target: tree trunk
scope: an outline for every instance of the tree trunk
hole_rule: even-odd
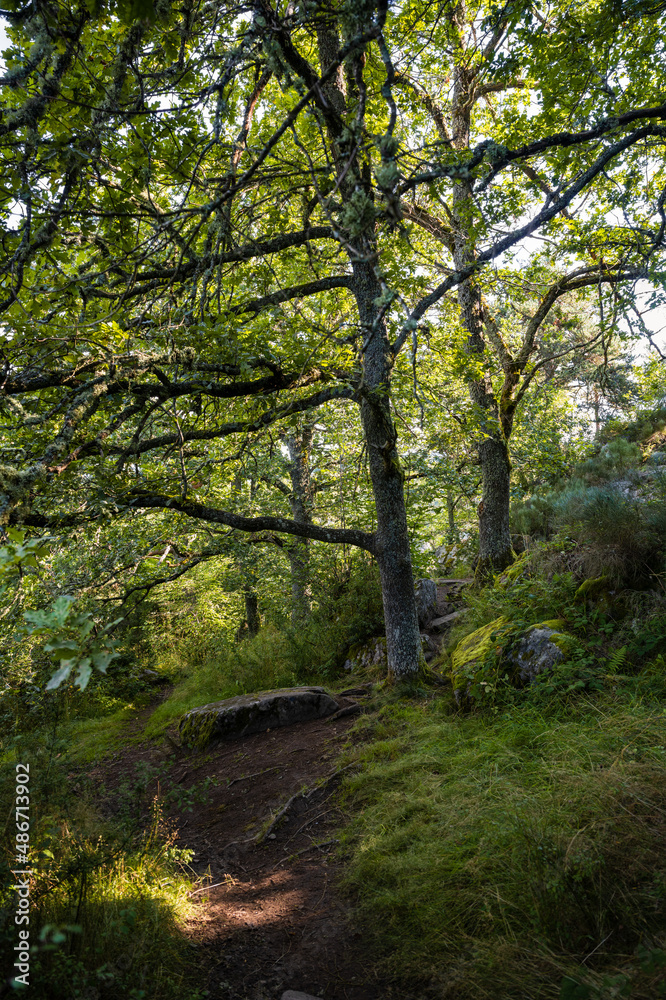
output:
[[[353,274],[352,292],[357,303],[362,337],[363,386],[361,400],[361,418],[366,444],[377,519],[375,554],[379,567],[385,620],[389,676],[399,681],[413,680],[421,670],[422,655],[405,506],[403,475],[396,446],[397,435],[390,412],[390,384],[393,358],[385,322],[379,304],[382,291],[373,262],[378,258],[373,224],[369,224],[362,234],[349,237],[348,248]],[[354,143],[347,132],[329,119],[327,126],[343,202],[360,194],[372,199],[372,187],[369,162],[358,155],[366,140]],[[347,91],[358,94],[358,78],[362,76],[365,57],[358,56],[354,68],[348,63],[348,81],[340,72],[321,89],[337,112],[342,115],[347,111]],[[328,23],[322,22],[317,32],[321,70],[329,66],[339,48],[337,17],[333,16]]]
[[[481,422],[477,448],[482,476],[482,500],[479,506],[479,560],[476,577],[484,579],[513,562],[509,523],[510,481],[510,463],[508,449],[508,439],[488,372],[482,372],[468,381],[469,395]],[[456,269],[463,269],[476,259],[473,235],[473,202],[470,182],[465,178],[453,184],[453,213],[454,225],[453,258]],[[474,69],[461,57],[460,63],[455,67],[452,108],[453,146],[461,151],[469,149],[471,110],[473,103]],[[469,354],[477,356],[482,367],[485,354],[484,322],[481,291],[471,277],[458,285],[458,299],[461,322],[467,333],[467,349]],[[459,3],[452,13],[452,20],[462,35],[464,28],[464,7]],[[506,420],[507,429],[511,421]]]
[[[245,616],[249,635],[256,635],[259,631],[261,622],[258,607],[258,596],[255,589],[249,585],[243,587],[243,592],[245,607]]]
[[[479,561],[477,567],[477,577],[482,580],[491,576],[493,572],[501,571],[513,562],[514,556],[511,542],[509,517],[510,503],[510,463],[508,449],[505,442],[496,438],[487,438],[480,446],[481,463],[483,478],[483,488],[482,499],[478,509],[479,515]]]
[[[390,411],[390,347],[386,328],[375,304],[382,291],[370,263],[355,261],[352,266],[356,280],[354,288],[366,347],[363,355],[365,391],[361,403],[361,417],[369,459],[369,467],[375,503],[377,521],[376,538],[376,558],[379,566],[385,622],[389,674],[398,681],[407,681],[416,677],[421,669],[422,655],[404,496],[404,480],[396,447],[397,435]]]
[[[447,507],[448,523],[447,540],[449,544],[453,544],[456,536],[455,519],[455,504],[452,490],[447,491]]]

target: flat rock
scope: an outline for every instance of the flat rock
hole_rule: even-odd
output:
[[[308,687],[304,686],[238,696],[192,709],[181,719],[179,731],[182,740],[200,747],[215,739],[229,740],[268,730],[327,716],[338,710],[338,703],[322,687]]]
[[[321,998],[315,997],[309,994],[291,990],[282,993],[281,1000],[321,1000]]]
[[[430,622],[429,628],[432,630],[438,631],[443,629],[454,622],[463,613],[460,611],[456,611],[445,616],[435,619]]]

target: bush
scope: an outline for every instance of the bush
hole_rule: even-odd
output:
[[[556,494],[549,492],[541,496],[534,496],[526,500],[512,504],[511,511],[511,523],[512,533],[519,533],[525,535],[546,538],[551,536],[554,525],[554,507]]]
[[[587,554],[588,576],[606,575],[613,585],[643,585],[650,582],[663,570],[666,520],[666,500],[661,486],[650,499],[639,499],[626,495],[619,486],[611,484],[594,487],[575,484],[560,495],[555,505],[555,517],[561,529],[581,543],[596,550]]]
[[[117,814],[113,820],[103,818],[93,800],[93,786],[82,774],[71,773],[67,742],[55,729],[45,738],[36,734],[22,738],[20,751],[8,751],[0,768],[0,806],[5,816],[15,797],[15,758],[30,762],[30,867],[32,871],[30,926],[31,961],[30,996],[38,1000],[68,1000],[96,997],[102,1000],[193,1000],[197,997],[183,926],[194,910],[189,897],[192,881],[188,863],[192,853],[175,848],[173,832],[162,822],[160,803],[156,800],[151,809],[145,795],[145,782],[117,790],[113,799]],[[0,889],[0,938],[6,958],[12,955],[16,944],[14,876],[15,828],[6,825],[2,846],[5,861]],[[11,976],[13,957],[5,963],[4,976]]]
[[[634,468],[640,464],[642,459],[642,454],[640,446],[621,437],[617,437],[602,446],[597,455],[580,464],[576,470],[576,475],[590,483],[598,483],[619,477],[629,469]]]

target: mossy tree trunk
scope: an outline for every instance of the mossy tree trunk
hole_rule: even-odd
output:
[[[360,54],[349,62],[346,78],[340,71],[321,88],[340,120],[328,117],[327,128],[343,203],[356,206],[357,220],[351,222],[346,244],[353,277],[350,287],[356,302],[362,340],[361,361],[363,375],[360,407],[377,519],[374,553],[379,567],[384,611],[389,675],[397,681],[408,681],[418,676],[422,663],[422,651],[416,604],[404,491],[404,479],[397,448],[397,433],[390,410],[391,377],[394,358],[382,307],[382,288],[375,264],[378,258],[374,218],[373,187],[370,165],[361,152],[366,142],[362,135],[355,136],[341,125],[347,115],[348,96],[359,100],[358,81],[362,79],[365,55]],[[320,64],[323,73],[333,61],[341,43],[334,14],[328,22],[322,21],[317,31]]]
[[[468,389],[478,427],[476,447],[482,476],[482,498],[478,508],[479,522],[479,559],[476,576],[483,579],[513,562],[509,522],[510,482],[510,464],[507,432],[512,422],[502,419],[501,404],[496,398],[488,369],[484,331],[484,312],[481,290],[472,277],[459,284],[457,293],[460,319],[467,336],[467,351],[471,359]],[[474,209],[470,181],[462,177],[453,186],[453,238],[452,253],[456,269],[463,270],[476,259],[473,231]],[[475,69],[462,51],[454,68],[452,111],[453,147],[462,151],[469,149],[471,113],[474,101]],[[459,3],[451,13],[452,27],[462,35],[465,15],[464,6]]]
[[[386,326],[381,318],[377,304],[382,292],[371,265],[357,261],[353,264],[355,279],[355,293],[366,343],[364,355],[364,392],[361,404],[361,415],[367,449],[377,520],[375,553],[380,573],[386,632],[388,665],[391,676],[397,680],[409,680],[416,676],[421,668],[422,654],[404,495],[404,480],[397,449],[397,434],[390,410],[389,390],[392,359]]]

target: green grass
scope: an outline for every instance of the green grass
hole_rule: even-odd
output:
[[[15,755],[30,764],[30,867],[33,873],[31,888],[30,943],[32,948],[30,996],[38,1000],[179,1000],[194,1000],[199,997],[185,926],[194,909],[189,895],[193,874],[188,865],[192,853],[175,848],[173,832],[162,820],[160,803],[147,801],[143,783],[125,783],[114,792],[114,819],[101,814],[96,799],[101,789],[84,772],[70,771],[74,759],[69,746],[75,726],[38,737],[34,732]],[[8,960],[16,943],[14,877],[15,829],[7,822],[0,843],[4,870],[0,883],[0,953]],[[16,786],[15,767],[8,754],[0,769],[0,807],[4,816],[11,815]],[[106,720],[111,731],[118,721],[115,715]],[[8,964],[3,967],[3,976],[11,972]],[[107,745],[102,737],[96,746]]]
[[[77,765],[93,763],[128,745],[133,740],[126,730],[136,714],[137,706],[133,704],[128,704],[106,716],[75,720],[68,724],[63,731],[63,737],[68,744],[67,755],[72,764]],[[143,733],[134,738],[143,738]]]
[[[385,706],[357,755],[363,770],[348,783],[347,793],[353,820],[346,834],[350,860],[347,883],[358,895],[360,918],[384,970],[401,984],[404,996],[480,1000],[552,1000],[563,998],[657,997],[660,971],[645,971],[640,964],[659,964],[666,923],[666,726],[663,712],[627,698],[606,696],[541,710],[527,703],[505,716],[445,716],[443,703]],[[649,953],[635,954],[642,945]]]
[[[106,997],[153,1000],[192,1000],[200,994],[193,988],[193,974],[183,927],[195,909],[188,894],[192,885],[186,865],[191,852],[177,850],[159,832],[157,823],[139,845],[120,849],[101,839],[77,836],[36,876],[34,890],[34,924],[42,930],[33,965],[31,995],[50,1000],[69,1000],[73,997]]]
[[[145,730],[146,737],[156,738],[190,709],[215,701],[241,694],[274,688],[321,682],[314,670],[309,670],[289,652],[292,647],[291,638],[269,627],[252,638],[235,647],[222,649],[217,655],[194,667],[177,681],[168,699],[158,706],[148,721]]]

